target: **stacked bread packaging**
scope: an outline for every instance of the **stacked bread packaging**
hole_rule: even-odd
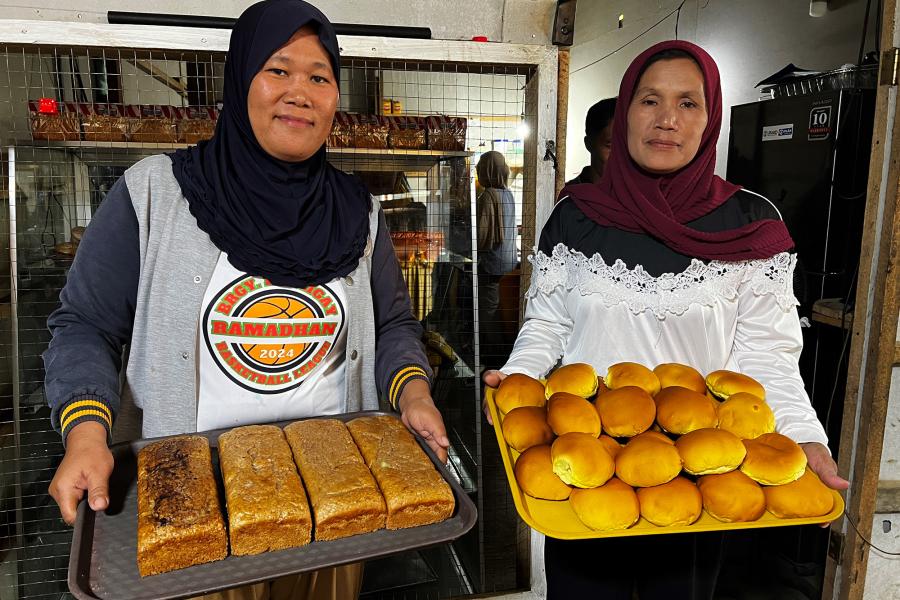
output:
[[[704,376],[690,366],[667,362],[652,369],[634,362],[611,365],[604,377],[598,377],[591,365],[578,363],[562,366],[549,375],[545,384],[520,373],[506,377],[495,394],[504,439],[518,455],[513,472],[518,488],[533,498],[569,503],[575,515],[589,529],[606,532],[632,527],[640,519],[659,527],[688,527],[705,513],[725,523],[756,521],[767,511],[778,518],[811,518],[825,516],[833,510],[833,494],[807,466],[805,453],[796,442],[775,431],[775,416],[765,400],[765,388],[745,374],[722,370]]]

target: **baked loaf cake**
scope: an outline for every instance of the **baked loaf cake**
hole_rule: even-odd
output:
[[[280,428],[272,425],[256,425],[236,428],[219,436],[219,457],[224,483],[229,525],[229,536],[232,555],[247,555],[304,545],[310,543],[312,523],[306,496],[292,457],[291,450]]]
[[[385,526],[385,505],[376,483],[364,462],[345,424],[335,419],[310,419],[289,424],[284,430],[309,496],[314,518],[315,527],[314,536],[316,540],[331,540],[374,531]]]
[[[227,555],[228,541],[214,477],[208,440],[201,436],[192,435],[170,438],[146,445],[138,454],[138,534],[137,557],[140,576],[146,576],[222,559]]]
[[[398,529],[430,524],[445,520],[452,515],[455,503],[452,491],[402,422],[392,416],[373,416],[354,419],[347,426],[377,482],[387,505],[387,529]]]

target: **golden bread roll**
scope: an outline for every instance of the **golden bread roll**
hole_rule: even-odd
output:
[[[695,369],[689,366],[677,363],[665,363],[657,366],[652,370],[659,380],[661,389],[673,386],[680,386],[694,391],[700,393],[705,393],[707,389],[704,377]]]
[[[654,372],[648,368],[637,363],[629,362],[622,362],[610,366],[604,379],[604,383],[610,390],[614,390],[628,386],[636,386],[641,388],[653,397],[660,389],[660,384],[659,380]]]
[[[626,386],[599,395],[594,402],[598,414],[604,431],[612,437],[632,437],[649,429],[653,424],[656,414],[656,406],[650,394],[640,387],[634,386]]]
[[[581,488],[592,488],[602,485],[612,477],[615,469],[615,462],[605,447],[604,443],[591,434],[572,432],[558,437],[551,446],[551,455],[553,470],[565,483]]]
[[[682,460],[675,446],[671,441],[665,442],[648,436],[630,440],[617,456],[615,463],[615,475],[624,482],[634,487],[650,487],[666,483],[677,477],[682,468]]]
[[[502,422],[502,430],[504,438],[509,445],[520,453],[533,446],[547,444],[553,440],[554,435],[547,421],[547,412],[543,407],[531,406],[522,406],[514,409],[507,413]]]
[[[573,489],[562,481],[553,471],[551,457],[551,449],[549,445],[532,446],[518,457],[514,469],[515,478],[523,492],[532,497],[549,500],[566,500]]]
[[[583,397],[564,392],[557,392],[550,397],[547,404],[547,421],[554,434],[561,435],[571,432],[579,432],[591,434],[595,437],[599,436],[601,431],[601,419],[593,405]]]
[[[738,470],[722,474],[706,475],[699,478],[698,484],[703,500],[704,509],[713,517],[724,522],[747,522],[759,519],[764,513],[766,509],[765,495],[760,485]]]
[[[739,438],[725,429],[705,428],[693,431],[680,437],[675,443],[683,462],[684,470],[693,475],[719,474],[735,470],[740,466],[746,454],[746,448]]]
[[[829,513],[833,508],[834,500],[832,491],[822,483],[818,476],[811,469],[807,468],[804,474],[797,480],[787,484],[775,486],[767,486],[763,488],[766,500],[767,510],[778,518],[802,518],[823,516]]]
[[[681,435],[698,429],[714,427],[718,424],[717,404],[709,400],[706,395],[680,386],[671,386],[662,389],[654,398],[656,405],[656,421],[664,430],[674,434]]]
[[[547,379],[545,390],[545,396],[549,399],[554,393],[565,392],[586,398],[594,395],[597,391],[598,378],[595,370],[591,365],[584,363],[574,363],[557,368]]]
[[[732,395],[739,392],[744,392],[752,394],[761,399],[765,400],[765,391],[762,385],[754,379],[744,374],[726,370],[717,370],[707,375],[706,380],[706,384],[709,390],[718,398],[726,400]]]
[[[516,373],[508,376],[501,382],[494,395],[496,405],[501,414],[505,414],[514,409],[523,406],[544,406],[546,402],[543,383],[527,375]]]
[[[641,516],[655,525],[659,526],[682,525],[689,525],[695,522],[701,515],[703,506],[700,492],[695,484],[684,477],[679,476],[664,484],[652,487],[640,488],[636,491],[639,502]]]
[[[626,529],[635,524],[641,516],[637,496],[632,488],[615,477],[602,486],[590,489],[574,489],[570,497],[570,503],[577,516],[585,525],[594,530],[603,531]]]
[[[772,410],[765,401],[749,393],[740,392],[734,394],[727,400],[718,405],[717,411],[719,422],[718,427],[729,431],[743,439],[752,439],[766,433],[775,432],[775,417]]]
[[[603,434],[598,438],[604,445],[611,457],[615,460],[615,459],[622,447],[615,439],[607,435]]]
[[[783,485],[796,480],[804,473],[807,463],[807,458],[805,453],[799,445],[788,437],[778,433],[768,433],[751,440],[742,440],[748,452],[740,467],[741,471],[756,482],[766,485]]]

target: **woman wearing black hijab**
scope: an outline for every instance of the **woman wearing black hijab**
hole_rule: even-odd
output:
[[[378,409],[380,395],[399,411],[405,424],[424,438],[443,460],[449,445],[441,417],[430,396],[428,363],[420,342],[421,327],[411,314],[409,298],[380,209],[359,181],[326,163],[325,144],[337,106],[340,57],[334,30],[322,12],[300,0],[265,0],[246,9],[233,30],[225,69],[224,106],[213,138],[192,148],[139,161],[117,182],[89,225],[61,296],[61,307],[48,319],[53,338],[45,355],[46,389],[54,427],[61,432],[67,452],[49,488],[67,522],[73,522],[77,503],[86,491],[91,509],[102,510],[109,506],[107,485],[113,464],[107,441],[135,436],[153,437],[313,416]],[[128,361],[123,370],[123,348],[128,345]]]

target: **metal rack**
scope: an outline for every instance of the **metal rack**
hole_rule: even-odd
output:
[[[517,589],[529,586],[529,551],[520,536],[490,428],[483,436],[480,406],[477,251],[474,247],[476,202],[475,162],[482,152],[494,148],[506,153],[516,176],[514,186],[522,232],[519,248],[526,256],[538,229],[552,210],[554,175],[539,149],[555,136],[557,50],[552,47],[465,42],[342,37],[342,110],[377,113],[380,97],[402,98],[406,114],[452,114],[470,122],[464,151],[328,148],[330,162],[365,179],[384,206],[389,229],[427,232],[444,241],[426,263],[422,323],[452,343],[459,360],[441,364],[433,393],[447,423],[452,445],[451,470],[476,501],[481,519],[471,534],[453,545],[388,559],[372,568],[364,588],[364,598],[436,598]],[[71,258],[52,253],[52,247],[68,240],[72,226],[86,226],[109,185],[130,165],[144,157],[181,148],[185,144],[33,140],[23,102],[45,96],[97,102],[99,90],[118,74],[118,95],[135,103],[190,105],[192,100],[215,101],[229,32],[217,30],[16,21],[0,23],[0,58],[7,66],[7,82],[0,81],[0,180],[0,199],[9,202],[1,228],[10,277],[0,288],[0,323],[10,327],[10,343],[0,350],[4,388],[0,393],[0,590],[2,598],[57,598],[64,593],[69,534],[45,489],[62,454],[57,433],[51,431],[43,393],[40,356],[49,337],[42,323],[55,306]],[[527,288],[529,265],[523,259],[519,290]],[[396,572],[420,574],[393,582],[383,574]],[[102,68],[106,83],[99,85],[99,65],[120,64],[119,70]]]

